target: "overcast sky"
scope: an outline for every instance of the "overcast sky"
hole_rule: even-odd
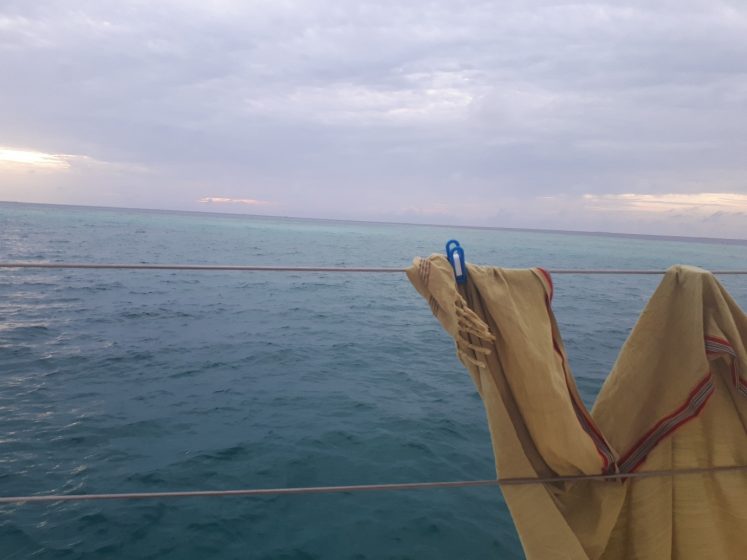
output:
[[[736,237],[747,237],[747,1],[546,2],[293,0],[235,1],[190,0],[125,2],[120,0],[0,1],[0,200],[255,213],[277,215]]]

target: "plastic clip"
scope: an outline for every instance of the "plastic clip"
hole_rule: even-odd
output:
[[[467,280],[467,272],[466,263],[464,255],[464,251],[457,240],[451,239],[446,244],[446,254],[449,262],[454,270],[455,277],[457,284],[464,285]]]

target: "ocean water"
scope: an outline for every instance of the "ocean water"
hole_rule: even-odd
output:
[[[195,490],[334,485],[492,478],[495,472],[482,405],[448,338],[403,274],[262,273],[65,270],[0,270],[0,495]],[[0,559],[443,559],[522,558],[521,547],[498,488],[478,488],[246,498],[217,498],[7,505],[0,507]],[[711,268],[747,268],[747,245],[546,233],[4,204],[0,205],[0,260],[350,266],[406,266],[414,256],[439,252],[448,238],[460,239],[469,261],[506,267],[589,268],[663,268],[679,262]],[[556,276],[554,307],[581,393],[590,406],[637,316],[659,281],[655,276]],[[722,281],[741,305],[747,308],[747,277],[724,277]]]

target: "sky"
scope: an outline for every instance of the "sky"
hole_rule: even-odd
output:
[[[747,2],[740,0],[597,2],[414,0],[290,0],[56,1],[0,0],[0,200],[406,222],[747,238]]]

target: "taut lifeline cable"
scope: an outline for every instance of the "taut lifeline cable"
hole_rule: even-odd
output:
[[[337,493],[364,491],[408,490],[442,488],[459,488],[537,484],[583,481],[609,481],[646,478],[747,471],[747,465],[693,468],[598,475],[575,475],[540,478],[532,477],[462,481],[440,482],[402,483],[363,485],[257,489],[190,491],[123,493],[60,495],[41,495],[0,497],[0,504],[9,503],[30,503],[71,501],[182,498],[195,497],[226,497]]]
[[[198,271],[232,271],[255,272],[304,272],[335,273],[339,272],[364,273],[405,273],[405,268],[385,267],[326,267],[304,266],[271,266],[237,265],[185,264],[110,263],[44,263],[22,262],[0,262],[0,269],[110,269],[133,270],[175,270]],[[630,269],[549,269],[551,274],[566,274],[651,275],[660,275],[666,272],[662,270]],[[726,275],[747,275],[747,270],[712,270],[711,274]]]

